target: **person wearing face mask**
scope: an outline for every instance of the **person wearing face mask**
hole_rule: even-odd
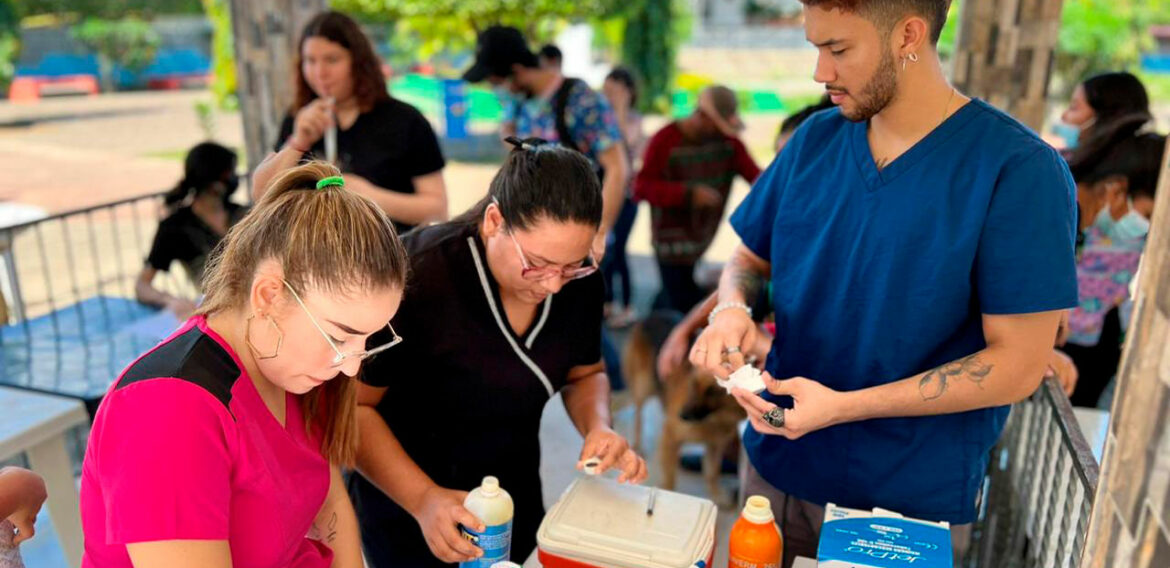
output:
[[[1111,72],[1097,75],[1085,80],[1074,89],[1068,106],[1061,116],[1061,122],[1053,127],[1053,133],[1063,139],[1065,156],[1071,160],[1083,146],[1087,145],[1096,138],[1109,138],[1111,129],[1121,126],[1126,122],[1137,120],[1144,124],[1152,119],[1149,108],[1149,97],[1139,78],[1127,72]]]
[[[1083,215],[1081,223],[1084,240],[1077,263],[1078,303],[1069,316],[1067,341],[1062,348],[1075,364],[1079,378],[1071,398],[1073,405],[1095,407],[1103,390],[1116,373],[1121,356],[1122,334],[1120,307],[1129,297],[1129,285],[1136,273],[1150,227],[1149,221],[1166,138],[1154,133],[1129,133],[1122,131],[1092,154],[1087,154],[1071,168],[1078,187],[1078,201]]]
[[[137,300],[145,304],[166,308],[183,321],[195,310],[195,304],[189,299],[173,296],[155,287],[152,282],[159,271],[168,271],[174,261],[180,262],[194,283],[201,288],[206,263],[211,252],[231,227],[238,223],[249,209],[230,201],[239,183],[236,173],[237,157],[232,150],[211,142],[205,142],[193,147],[187,154],[184,165],[184,178],[165,196],[165,206],[173,211],[161,221],[154,237],[149,254],[136,282],[135,291]]]
[[[630,167],[622,142],[622,135],[609,102],[580,79],[565,77],[558,67],[541,67],[537,53],[532,52],[520,31],[511,27],[491,26],[478,36],[475,62],[464,74],[463,79],[472,83],[487,81],[495,88],[505,88],[511,95],[500,104],[512,105],[513,109],[505,111],[505,125],[500,129],[504,137],[514,135],[520,138],[534,137],[557,143],[580,152],[586,156],[602,181],[603,209],[601,225],[592,249],[596,258],[602,259],[605,253],[607,237],[617,222],[624,198]]]
[[[345,189],[339,170],[324,163],[310,163],[279,175],[252,212],[229,232],[206,268],[204,303],[183,326],[124,370],[112,384],[95,415],[83,465],[80,493],[85,568],[216,568],[272,566],[359,568],[363,566],[357,523],[339,471],[351,465],[356,451],[356,376],[364,360],[403,341],[387,324],[401,304],[408,259],[388,217],[373,202]],[[382,343],[366,343],[371,334],[386,328]]]
[[[447,223],[419,229],[403,237],[410,256],[412,282],[392,325],[411,340],[411,348],[382,354],[363,370],[359,392],[360,449],[350,488],[360,522],[366,556],[372,568],[443,566],[476,558],[483,552],[460,535],[459,524],[482,531],[482,522],[462,506],[468,492],[489,475],[497,477],[516,503],[510,559],[522,563],[536,547],[536,532],[544,516],[540,471],[541,453],[539,434],[542,413],[551,397],[559,392],[570,419],[584,438],[578,469],[588,458],[601,458],[600,470],[619,469],[619,481],[639,482],[646,477],[646,464],[612,428],[609,407],[609,384],[601,362],[603,284],[591,247],[601,219],[601,188],[588,160],[575,151],[534,139],[512,140],[516,146],[491,183],[488,196],[468,212]]]
[[[389,95],[379,61],[369,40],[352,19],[339,12],[320,13],[305,26],[299,45],[294,102],[281,127],[274,151],[255,171],[252,186],[256,198],[263,194],[272,176],[308,158],[330,160],[344,172],[347,188],[374,201],[390,216],[399,232],[404,233],[414,226],[447,219],[447,195],[442,173],[445,162],[435,134],[429,122],[416,108]]]

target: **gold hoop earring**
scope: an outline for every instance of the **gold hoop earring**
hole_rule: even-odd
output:
[[[259,360],[273,359],[279,355],[283,340],[283,332],[276,323],[270,316],[265,316],[269,326],[275,330],[277,334],[277,343],[275,349],[271,355],[263,355],[260,351],[252,342],[250,336],[250,324],[257,314],[250,314],[246,320],[245,325],[245,342],[255,357]]]

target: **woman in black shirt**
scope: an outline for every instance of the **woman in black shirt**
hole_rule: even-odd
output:
[[[521,562],[535,547],[536,531],[543,517],[538,434],[543,408],[558,390],[572,420],[585,439],[580,459],[602,458],[601,468],[620,468],[620,481],[639,482],[646,477],[645,463],[610,426],[608,381],[602,366],[599,342],[602,320],[603,282],[589,251],[601,219],[601,187],[588,160],[575,151],[533,141],[512,152],[490,186],[489,197],[455,221],[414,231],[403,238],[411,261],[410,278],[401,307],[391,324],[411,342],[402,351],[382,353],[362,370],[358,417],[360,436],[358,471],[349,485],[361,524],[366,557],[374,568],[439,566],[474,559],[481,551],[459,536],[458,523],[477,528],[482,523],[461,506],[468,492],[487,475],[496,476],[515,501],[511,558]]]
[[[284,119],[275,150],[255,171],[252,190],[258,200],[274,173],[286,170],[308,157],[333,161],[345,174],[345,187],[377,203],[394,222],[400,234],[417,225],[447,219],[446,193],[442,172],[445,163],[434,132],[426,118],[414,107],[389,96],[379,62],[368,39],[352,19],[337,12],[323,12],[307,23],[301,38],[296,79],[296,98],[290,114]],[[329,131],[335,127],[335,156],[329,156]]]
[[[177,297],[155,288],[152,282],[158,271],[168,271],[173,261],[179,261],[194,284],[201,287],[204,269],[208,256],[223,237],[247,212],[247,208],[231,202],[230,198],[238,186],[236,171],[237,159],[233,151],[218,144],[206,142],[193,147],[188,153],[184,165],[184,178],[165,196],[165,204],[172,212],[160,223],[144,266],[136,283],[136,298],[143,303],[169,309],[181,320],[185,320],[196,307],[190,299]]]

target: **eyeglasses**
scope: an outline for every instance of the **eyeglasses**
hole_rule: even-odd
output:
[[[595,272],[598,265],[591,252],[587,259],[589,264],[576,267],[558,267],[554,266],[542,267],[533,267],[523,249],[510,231],[509,236],[513,242],[520,257],[522,268],[521,276],[526,280],[533,281],[542,281],[559,275],[566,280],[573,280],[583,278]]]
[[[542,281],[557,276],[561,277],[566,280],[574,280],[583,278],[597,271],[598,263],[591,251],[587,258],[588,264],[575,267],[556,267],[552,266],[542,267],[534,267],[523,249],[509,229],[508,234],[515,246],[520,258],[522,266],[521,275],[523,279],[531,281]],[[493,196],[492,203],[496,208],[500,209],[499,202]]]
[[[390,323],[387,323],[387,329],[391,332],[392,339],[387,343],[367,350],[350,352],[341,352],[336,343],[321,326],[293,288],[287,281],[282,280],[300,306],[334,351],[335,355],[331,363],[331,367],[341,367],[347,360],[356,358],[358,361],[362,361],[387,350],[403,341],[402,337],[398,335]]]

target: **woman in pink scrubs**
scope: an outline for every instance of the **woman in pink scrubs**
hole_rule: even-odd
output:
[[[346,189],[335,167],[312,162],[280,175],[252,212],[228,233],[206,270],[204,305],[173,335],[130,365],[110,388],[95,417],[83,467],[81,503],[85,541],[84,568],[362,567],[360,543],[354,512],[342,484],[338,468],[352,463],[356,444],[355,380],[361,361],[402,341],[391,329],[387,344],[366,346],[368,336],[386,327],[401,301],[407,265],[405,253],[389,219],[374,203]]]

